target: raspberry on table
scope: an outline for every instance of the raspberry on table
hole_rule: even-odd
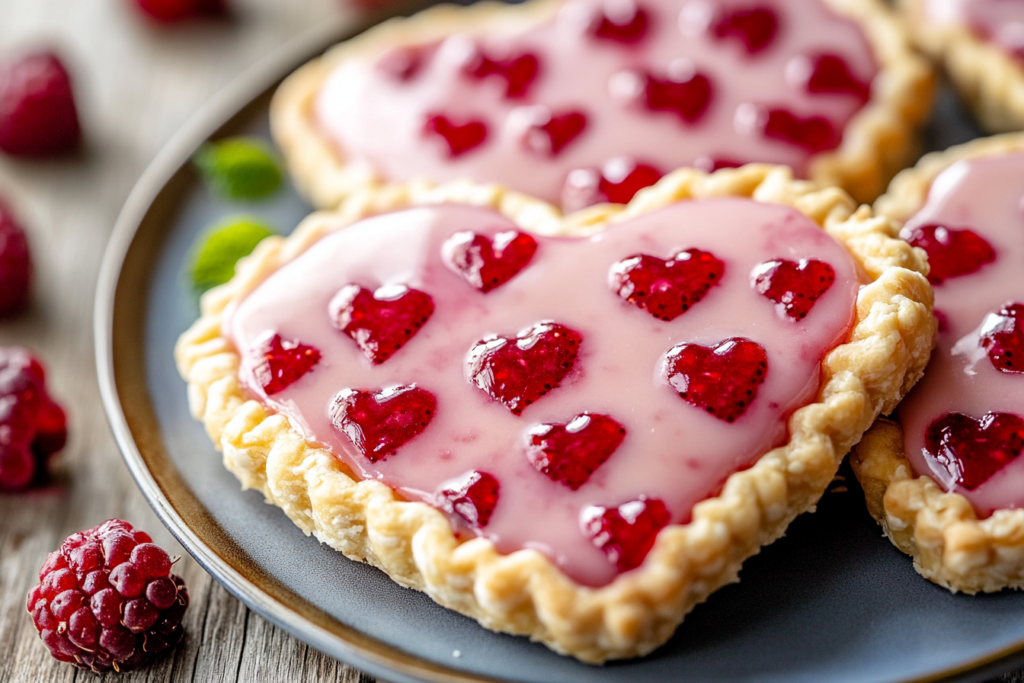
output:
[[[27,54],[0,62],[0,150],[15,156],[48,156],[75,152],[81,144],[81,130],[69,75],[57,56],[48,51]]]
[[[39,574],[40,584],[29,591],[27,608],[42,639],[54,658],[94,672],[130,671],[147,665],[179,643],[183,637],[182,619],[190,600],[182,578],[170,573],[174,560],[145,533],[134,529],[129,523],[114,519],[93,528],[71,535],[48,557]]]
[[[17,347],[0,347],[0,491],[15,491],[25,489],[45,474],[49,458],[64,446],[67,435],[65,414],[61,407],[49,397],[45,384],[45,373],[41,365],[28,350]]]
[[[32,266],[26,235],[7,206],[0,200],[0,317],[15,314],[22,311],[28,303]]]
[[[152,20],[163,23],[173,23],[194,18],[207,16],[211,17],[225,14],[227,10],[226,0],[134,0],[139,9]]]

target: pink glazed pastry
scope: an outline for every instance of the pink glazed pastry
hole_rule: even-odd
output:
[[[878,208],[906,220],[901,236],[928,253],[938,322],[937,346],[923,379],[895,412],[900,424],[884,423],[873,429],[858,448],[854,466],[865,485],[870,507],[897,545],[913,555],[922,574],[957,591],[989,591],[1020,584],[1022,543],[1015,534],[1024,533],[1024,459],[1018,459],[1024,445],[1024,338],[1016,320],[1024,311],[1024,291],[1018,272],[1024,257],[1024,139],[1020,135],[984,139],[928,158],[897,180]]]
[[[302,527],[352,557],[366,560],[491,628],[529,635],[588,662],[639,655],[661,643],[692,606],[735,576],[742,560],[780,535],[794,516],[812,507],[832,479],[839,460],[879,411],[899,400],[925,364],[934,327],[922,260],[895,235],[895,228],[834,190],[822,192],[791,180],[787,169],[752,167],[710,175],[676,171],[628,206],[611,207],[584,228],[561,219],[553,206],[509,194],[496,197],[459,183],[404,197],[381,193],[359,209],[313,215],[289,239],[271,241],[240,266],[237,278],[205,299],[203,318],[179,341],[178,363],[190,386],[192,405],[244,485],[258,487]]]
[[[930,72],[901,41],[900,26],[876,0],[563,0],[518,6],[438,7],[409,19],[394,20],[338,47],[294,74],[280,89],[273,108],[274,132],[298,181],[318,206],[334,206],[363,187],[384,183],[441,182],[463,179],[496,184],[560,205],[566,212],[605,202],[624,203],[671,169],[687,165],[709,170],[755,162],[787,164],[801,177],[844,186],[865,202],[875,198],[890,175],[906,163],[914,129],[930,105]]]

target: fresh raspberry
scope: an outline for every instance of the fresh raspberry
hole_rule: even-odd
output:
[[[684,343],[671,348],[666,357],[666,373],[669,384],[690,404],[703,409],[718,418],[731,423],[741,416],[754,401],[760,385],[764,382],[768,370],[766,352],[758,343],[742,338],[730,338],[711,348],[692,343]]]
[[[934,285],[942,284],[946,279],[974,273],[984,265],[995,260],[996,256],[994,249],[985,239],[970,229],[955,229],[936,224],[928,224],[910,228],[905,227],[899,235],[913,246],[922,248],[927,252],[930,269],[928,279]]]
[[[342,288],[329,303],[329,316],[334,326],[353,339],[365,356],[375,364],[383,363],[406,344],[428,320],[435,310],[432,298],[426,293],[400,285],[382,287],[373,292],[356,284],[349,284]]]
[[[640,495],[639,499],[622,504],[615,508],[608,508],[601,506],[587,506],[581,513],[580,521],[582,532],[621,571],[627,571],[640,565],[654,544],[658,532],[670,522],[671,516],[664,502],[658,499]]]
[[[63,447],[66,441],[66,417],[61,407],[52,400],[46,390],[44,370],[39,362],[25,349],[14,347],[0,347],[0,491],[22,490],[45,475],[49,458]]]
[[[782,315],[797,321],[804,319],[816,302],[833,285],[835,278],[834,269],[827,263],[813,259],[802,259],[798,262],[787,260],[775,260],[760,264],[752,271],[752,285],[756,291],[775,303]]]
[[[364,390],[344,389],[335,396],[329,409],[329,416],[335,428],[349,439],[358,452],[372,462],[376,462],[394,453],[407,442],[423,432],[436,414],[437,402],[432,393],[413,384],[385,388],[374,392]]]
[[[597,38],[620,43],[626,45],[633,45],[639,43],[647,33],[649,25],[649,12],[643,7],[632,2],[611,2],[600,8],[591,22],[589,29],[590,34]]]
[[[821,94],[825,95],[842,94],[852,95],[863,102],[870,100],[871,90],[870,84],[862,81],[854,75],[846,61],[838,55],[826,53],[810,55],[797,55],[787,65],[786,70],[787,80],[811,94]]]
[[[761,51],[768,47],[776,36],[778,29],[778,18],[775,12],[769,7],[756,6],[747,6],[723,12],[713,24],[712,29],[716,39],[736,39],[740,40],[749,54],[753,54]]]
[[[130,671],[147,665],[180,642],[183,636],[182,619],[189,602],[188,592],[181,578],[170,573],[173,560],[146,534],[119,520],[110,520],[94,528],[71,535],[48,557],[39,574],[40,584],[28,593],[27,608],[42,639],[54,658],[94,672]]]
[[[653,166],[628,157],[616,157],[605,162],[601,169],[591,168],[575,169],[567,175],[562,194],[562,208],[567,213],[600,203],[613,203],[626,204],[642,189],[658,182],[663,174]]]
[[[0,150],[19,156],[47,156],[73,152],[80,146],[81,131],[70,80],[67,72],[57,56],[48,52],[28,54],[0,63]]]
[[[543,321],[521,331],[515,338],[496,336],[485,337],[471,348],[466,359],[470,381],[493,398],[506,406],[514,415],[520,415],[526,407],[557,387],[575,365],[582,337],[579,333],[563,325],[549,321]]]
[[[970,490],[976,489],[1020,455],[1024,447],[1024,418],[1010,413],[988,413],[979,419],[958,413],[948,413],[930,424],[925,433],[925,448],[949,473],[955,482]]]
[[[1024,373],[1024,326],[1017,323],[1024,322],[1024,305],[1017,303],[1009,303],[1001,308],[997,313],[989,313],[985,318],[980,329],[980,342],[993,366],[998,370],[1005,373]]]
[[[554,423],[537,425],[530,429],[528,439],[527,458],[538,471],[573,490],[578,490],[590,477],[613,453],[625,438],[626,429],[612,418],[601,414],[583,413],[575,417],[565,425]]]
[[[516,231],[499,232],[491,237],[468,231],[454,233],[442,246],[442,255],[447,266],[460,275],[471,285],[482,292],[487,293],[507,282],[524,268],[534,256],[537,248],[537,241],[528,234]]]
[[[459,479],[441,486],[435,496],[438,507],[451,514],[457,514],[471,527],[477,529],[486,527],[498,502],[500,487],[498,480],[492,475],[486,472],[472,471]]]
[[[227,9],[226,0],[135,0],[136,5],[146,16],[160,23],[173,23],[189,19],[201,17],[220,16],[226,13]]]
[[[630,102],[643,106],[653,112],[670,112],[676,114],[684,123],[691,124],[701,119],[707,110],[713,97],[712,81],[705,75],[697,71],[692,63],[684,59],[679,59],[671,64],[667,75],[663,78],[646,71],[625,71],[613,76],[612,87],[614,93],[620,95]]]
[[[571,111],[555,114],[542,104],[530,107],[533,120],[526,129],[521,140],[522,145],[531,153],[543,157],[554,157],[560,154],[566,146],[582,134],[587,125],[587,116],[581,111]]]
[[[724,271],[724,263],[712,254],[698,249],[686,249],[674,254],[667,260],[644,254],[632,255],[612,265],[609,274],[609,285],[621,298],[661,320],[670,321],[681,315],[703,298],[712,286],[720,282]]]
[[[464,123],[454,123],[446,116],[439,114],[428,114],[423,127],[423,133],[425,137],[440,137],[445,144],[444,151],[449,158],[458,157],[472,150],[485,142],[488,134],[487,127],[483,121],[475,120],[469,120]]]
[[[835,148],[841,142],[841,136],[829,120],[820,116],[801,117],[788,110],[779,108],[759,108],[756,118],[765,137],[777,140],[800,147],[813,154]]]
[[[255,377],[268,396],[280,392],[295,382],[312,369],[320,361],[321,353],[315,348],[297,341],[283,341],[280,335],[274,334],[268,336],[258,343],[255,352],[257,356],[254,372]]]
[[[0,317],[15,314],[25,309],[29,299],[29,289],[32,271],[32,264],[25,233],[15,220],[9,208],[0,201]]]
[[[504,80],[506,85],[504,94],[506,98],[513,99],[525,96],[530,87],[537,77],[540,70],[540,61],[537,56],[531,53],[524,53],[498,58],[487,54],[479,46],[463,65],[463,72],[466,76],[479,80],[490,78],[495,76]]]

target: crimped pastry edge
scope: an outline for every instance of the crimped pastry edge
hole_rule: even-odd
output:
[[[455,33],[483,34],[493,27],[506,28],[538,21],[556,12],[562,0],[534,0],[518,6],[488,1],[469,6],[439,5],[407,18],[394,18],[329,50],[296,71],[281,85],[271,105],[272,132],[300,189],[317,208],[335,208],[348,197],[387,182],[366,165],[348,165],[334,142],[321,132],[315,120],[314,104],[321,85],[338,64],[351,55],[381,51],[391,46],[427,43]],[[899,19],[879,0],[824,0],[834,11],[857,22],[864,30],[880,68],[872,87],[872,99],[847,125],[840,148],[813,157],[809,170],[810,178],[822,185],[842,187],[860,202],[873,202],[895,173],[909,165],[918,154],[917,129],[930,113],[934,88],[933,69],[913,49]]]
[[[1024,509],[997,511],[987,519],[979,520],[973,507],[963,495],[944,492],[929,476],[916,477],[905,455],[903,430],[897,422],[879,418],[851,453],[851,465],[864,491],[868,509],[890,539],[902,551],[912,556],[915,569],[924,577],[955,592],[976,593],[1024,587]],[[901,223],[909,219],[925,204],[932,181],[943,171],[958,161],[1024,151],[1024,132],[983,138],[924,156],[915,167],[902,172],[894,179],[889,191],[876,202],[876,211]]]
[[[1024,129],[1024,67],[998,46],[977,36],[968,27],[927,21],[924,9],[925,0],[898,0],[898,4],[914,44],[940,64],[983,128],[991,134]]]
[[[402,185],[349,201],[337,212],[312,214],[288,239],[269,238],[238,265],[236,278],[202,297],[202,316],[178,341],[175,360],[188,385],[189,404],[244,487],[258,489],[304,531],[348,556],[380,567],[398,583],[424,591],[438,603],[472,617],[489,629],[524,635],[588,663],[647,654],[669,638],[686,613],[721,586],[737,580],[742,561],[778,538],[798,514],[812,510],[837,470],[839,461],[879,413],[889,412],[921,374],[933,344],[932,292],[921,253],[895,237],[896,225],[861,208],[839,189],[818,190],[810,183],[792,180],[789,168],[754,165],[708,175],[687,168],[672,173],[625,205],[605,205],[561,218],[553,206],[492,186],[455,183],[437,187]],[[456,202],[495,208],[525,228],[549,234],[580,234],[681,200],[717,196],[742,196],[796,207],[848,247],[871,282],[859,291],[855,322],[846,341],[824,356],[818,401],[795,411],[789,420],[790,442],[763,455],[751,468],[730,475],[719,495],[695,505],[690,523],[665,527],[642,565],[598,589],[576,585],[541,553],[527,549],[501,556],[485,538],[457,542],[447,518],[428,504],[399,500],[391,489],[379,481],[359,481],[331,454],[304,441],[283,416],[272,414],[260,402],[245,399],[238,377],[239,355],[220,331],[225,308],[324,234],[372,213],[417,205]]]

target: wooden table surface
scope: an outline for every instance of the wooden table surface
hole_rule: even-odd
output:
[[[37,274],[30,312],[0,323],[0,345],[25,345],[37,351],[48,365],[51,392],[68,408],[71,438],[56,467],[56,481],[49,489],[18,495],[0,495],[0,682],[96,681],[100,678],[54,661],[39,640],[25,609],[25,596],[45,558],[69,534],[116,516],[148,531],[157,542],[182,557],[175,569],[188,583],[192,602],[185,619],[186,641],[156,666],[117,678],[126,683],[146,681],[275,682],[307,681],[372,682],[371,678],[313,650],[257,616],[218,585],[173,541],[137,490],[110,435],[98,395],[92,338],[93,296],[101,257],[118,212],[137,178],[167,140],[201,104],[267,52],[340,11],[341,0],[233,0],[237,12],[232,21],[197,23],[160,30],[134,13],[131,0],[0,0],[0,56],[20,49],[47,46],[57,49],[71,71],[87,140],[86,151],[74,159],[28,162],[0,158],[0,195],[14,208],[29,234]],[[1024,683],[1024,674],[1014,673],[997,680]]]

